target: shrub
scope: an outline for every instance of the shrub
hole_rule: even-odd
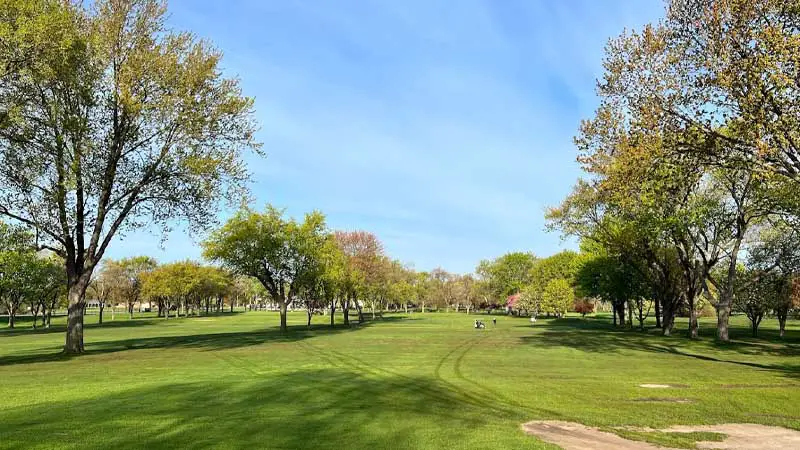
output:
[[[594,313],[594,303],[590,301],[583,299],[579,299],[574,302],[573,308],[575,312],[580,313],[584,318],[586,314]]]

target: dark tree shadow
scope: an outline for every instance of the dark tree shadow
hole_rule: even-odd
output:
[[[402,317],[387,317],[361,323],[355,322],[349,327],[338,325],[332,328],[322,323],[312,324],[311,328],[304,325],[290,325],[286,333],[281,332],[276,326],[259,330],[241,332],[187,334],[174,336],[160,336],[124,339],[86,343],[84,355],[101,354],[132,350],[170,348],[191,348],[207,350],[228,349],[254,346],[272,342],[293,342],[310,338],[316,336],[354,332],[374,326],[398,321],[409,320]],[[60,352],[50,352],[19,355],[0,356],[0,366],[69,360],[74,357]],[[151,319],[129,320],[137,326],[164,322],[164,319]],[[179,320],[193,320],[193,316]],[[122,328],[126,325],[118,325]],[[118,322],[124,324],[129,322]]]
[[[615,328],[609,323],[594,319],[566,318],[539,322],[533,329],[538,332],[519,338],[526,344],[535,346],[556,347],[564,346],[588,352],[609,353],[631,350],[677,355],[707,361],[726,363],[779,372],[789,377],[800,378],[800,360],[796,359],[800,354],[797,336],[787,334],[786,338],[767,341],[766,339],[746,340],[743,335],[750,331],[741,327],[732,328],[732,341],[727,343],[714,341],[715,329],[705,328],[700,340],[690,340],[679,331],[674,336],[662,336],[659,329],[647,329],[643,331]],[[752,356],[771,356],[785,358],[785,363],[773,364],[739,360],[732,357],[737,354]],[[732,353],[731,357],[723,356]]]
[[[33,443],[43,448],[272,448],[446,448],[464,440],[464,430],[497,434],[498,422],[503,432],[497,444],[520,447],[531,443],[531,438],[523,435],[517,428],[522,416],[505,416],[492,407],[490,399],[485,405],[476,405],[468,399],[428,378],[398,377],[368,377],[348,370],[326,369],[294,372],[254,379],[190,383],[172,383],[81,400],[48,402],[34,406],[0,410],[0,421],[3,425],[3,448],[27,448]]]
[[[0,338],[7,336],[32,335],[51,334],[55,333],[62,334],[66,332],[66,325],[60,321],[47,328],[41,327],[33,328],[32,323],[32,317],[28,316],[21,316],[17,321],[15,328],[0,328]],[[111,321],[109,317],[104,317],[104,324],[92,323],[85,323],[84,328],[88,330],[99,329],[113,329],[138,327],[155,324],[164,320],[163,318],[151,317],[134,317],[134,319],[125,318],[124,320],[117,320]],[[197,317],[193,316],[191,317],[182,317],[181,320],[189,320]],[[53,319],[57,319],[64,316],[54,316]],[[198,317],[212,317],[210,315]]]

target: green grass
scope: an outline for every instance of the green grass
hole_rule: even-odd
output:
[[[714,344],[712,319],[701,319],[702,338],[693,342],[680,335],[666,338],[650,332],[612,330],[607,317],[540,320],[533,329],[525,318],[498,316],[497,329],[472,330],[473,316],[452,313],[392,315],[350,329],[325,327],[326,317],[314,318],[320,324],[306,331],[304,313],[290,314],[291,331],[285,337],[276,330],[276,313],[252,312],[166,321],[150,317],[126,320],[120,316],[98,328],[87,315],[86,355],[69,359],[58,354],[63,341],[63,318],[57,319],[55,330],[30,330],[23,318],[17,330],[0,330],[0,448],[29,448],[175,448],[554,448],[520,432],[520,423],[537,419],[574,421],[605,428],[624,426],[660,428],[678,424],[759,423],[800,429],[800,330],[794,321],[784,341],[777,338],[774,322],[765,322],[762,339],[751,339],[744,318],[735,317],[732,344]],[[687,436],[671,432],[641,437],[661,445],[687,446]],[[642,383],[668,383],[687,387],[658,390],[637,387]],[[658,400],[681,398],[693,403],[674,403]]]

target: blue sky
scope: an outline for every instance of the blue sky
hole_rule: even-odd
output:
[[[325,213],[332,229],[369,229],[384,242],[387,253],[424,271],[437,266],[456,272],[471,272],[479,260],[522,249],[544,256],[575,245],[544,229],[543,211],[566,196],[579,173],[572,140],[581,119],[589,117],[596,106],[595,81],[600,75],[604,43],[625,28],[637,28],[664,15],[661,0],[335,0],[171,0],[170,25],[210,40],[226,54],[222,63],[227,73],[239,76],[245,93],[254,97],[266,158],[247,157],[255,181],[251,187],[259,207],[269,202],[298,217],[315,208]],[[147,253],[163,261],[200,257],[198,238],[177,229],[161,245],[159,236],[139,231],[114,242],[107,253],[112,257]]]

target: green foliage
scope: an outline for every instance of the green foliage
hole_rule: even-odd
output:
[[[282,309],[282,326],[285,330],[285,309],[304,288],[309,288],[324,272],[324,260],[330,257],[330,253],[326,256],[326,249],[330,250],[324,217],[319,211],[306,214],[304,221],[299,223],[293,219],[284,219],[284,212],[269,205],[262,214],[246,208],[241,209],[220,228],[214,231],[203,243],[203,254],[205,258],[220,263],[233,273],[254,277],[260,281],[271,297]]]
[[[8,225],[0,222],[0,301],[9,317],[9,327],[15,327],[16,315],[24,303],[28,303],[32,312],[42,311],[56,302],[56,297],[65,285],[62,262],[51,256],[39,254],[35,251],[33,236],[21,227]],[[36,327],[35,319],[33,326]]]
[[[596,298],[614,303],[627,301],[637,297],[647,297],[649,293],[649,287],[636,268],[615,257],[587,255],[583,258],[575,276],[575,284],[578,295],[585,297]]]
[[[48,0],[1,0],[0,5],[0,175],[0,214],[34,230],[40,243],[64,259],[69,291],[71,320],[65,350],[72,353],[83,352],[83,299],[93,272],[116,234],[153,224],[166,231],[175,220],[185,221],[192,229],[206,229],[213,221],[222,199],[236,205],[245,196],[248,174],[243,161],[244,152],[261,148],[254,138],[256,127],[252,99],[242,95],[238,79],[224,77],[220,62],[223,53],[191,33],[173,31],[166,23],[166,4],[158,0],[102,0],[91,2]]]
[[[565,250],[548,257],[537,259],[531,269],[530,275],[532,284],[538,285],[543,287],[550,281],[554,279],[563,279],[572,282],[578,269],[579,262],[579,257],[578,253],[569,250]]]
[[[521,292],[531,281],[531,271],[536,260],[535,256],[531,253],[519,252],[512,252],[490,261],[487,260],[481,261],[476,270],[476,272],[479,276],[487,285],[493,297],[494,301],[500,304],[505,304],[507,296]]]
[[[573,289],[568,280],[557,278],[549,281],[545,286],[541,296],[540,312],[549,313],[553,314],[559,317],[564,316],[572,307],[575,299],[575,295]]]

